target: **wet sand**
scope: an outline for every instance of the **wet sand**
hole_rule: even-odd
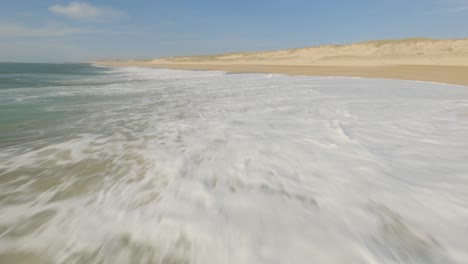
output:
[[[249,72],[254,73],[270,73],[294,75],[323,76],[342,76],[353,77],[374,78],[397,79],[454,84],[459,85],[468,86],[468,66],[447,66],[425,65],[394,65],[372,66],[338,66],[294,65],[251,65],[194,64],[158,64],[146,62],[105,61],[97,63],[101,65],[123,67],[140,67],[163,68],[186,70],[214,70],[225,71],[235,73]]]

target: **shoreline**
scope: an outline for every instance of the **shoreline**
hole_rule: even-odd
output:
[[[210,71],[225,71],[231,73],[261,73],[284,74],[293,76],[297,75],[308,76],[351,77],[389,79],[407,80],[439,83],[468,86],[468,66],[410,65],[390,65],[368,66],[347,66],[293,65],[249,65],[227,64],[182,64],[162,64],[147,62],[121,61],[99,61],[93,63],[98,65],[116,67],[130,67],[159,68],[179,70],[190,70],[195,71],[199,70]]]
[[[112,60],[101,60],[96,63],[109,66],[123,66],[176,69],[181,70],[213,70],[234,73],[268,73],[292,75],[317,76],[333,76],[409,80],[450,84],[468,86],[468,38],[462,39],[443,39],[409,38],[410,39],[379,40],[341,45],[327,45],[268,51],[226,53],[220,54],[193,56],[169,57],[145,60],[130,60],[126,61]]]

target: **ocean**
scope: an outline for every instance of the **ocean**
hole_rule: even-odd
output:
[[[468,263],[468,87],[409,81],[336,77],[316,77],[261,74],[229,74],[224,72],[131,68],[111,68],[85,64],[38,64],[0,63],[0,263],[205,263],[444,263]]]

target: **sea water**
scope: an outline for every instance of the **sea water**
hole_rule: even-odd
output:
[[[408,81],[330,77],[305,77],[262,74],[228,74],[224,72],[198,72],[157,69],[95,67],[84,64],[0,64],[0,263],[218,263],[422,263],[468,263],[468,87]]]

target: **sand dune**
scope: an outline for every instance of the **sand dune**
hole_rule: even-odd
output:
[[[266,72],[292,74],[330,76],[344,76],[405,79],[450,83],[468,86],[468,39],[440,40],[421,38],[412,38],[412,39],[372,41],[346,45],[332,45],[273,51],[236,53],[201,56],[177,57],[162,58],[145,61],[106,61],[98,63],[114,66],[129,66],[160,67],[192,70],[222,70],[236,72]]]
[[[212,64],[273,65],[317,65],[340,66],[363,66],[386,65],[452,65],[468,66],[468,39],[456,40],[409,39],[403,40],[391,40],[375,41],[346,45],[334,45],[265,52],[241,53],[225,54],[210,56],[181,57],[157,59],[151,61],[151,63],[160,64],[172,63],[195,64],[207,63]]]

